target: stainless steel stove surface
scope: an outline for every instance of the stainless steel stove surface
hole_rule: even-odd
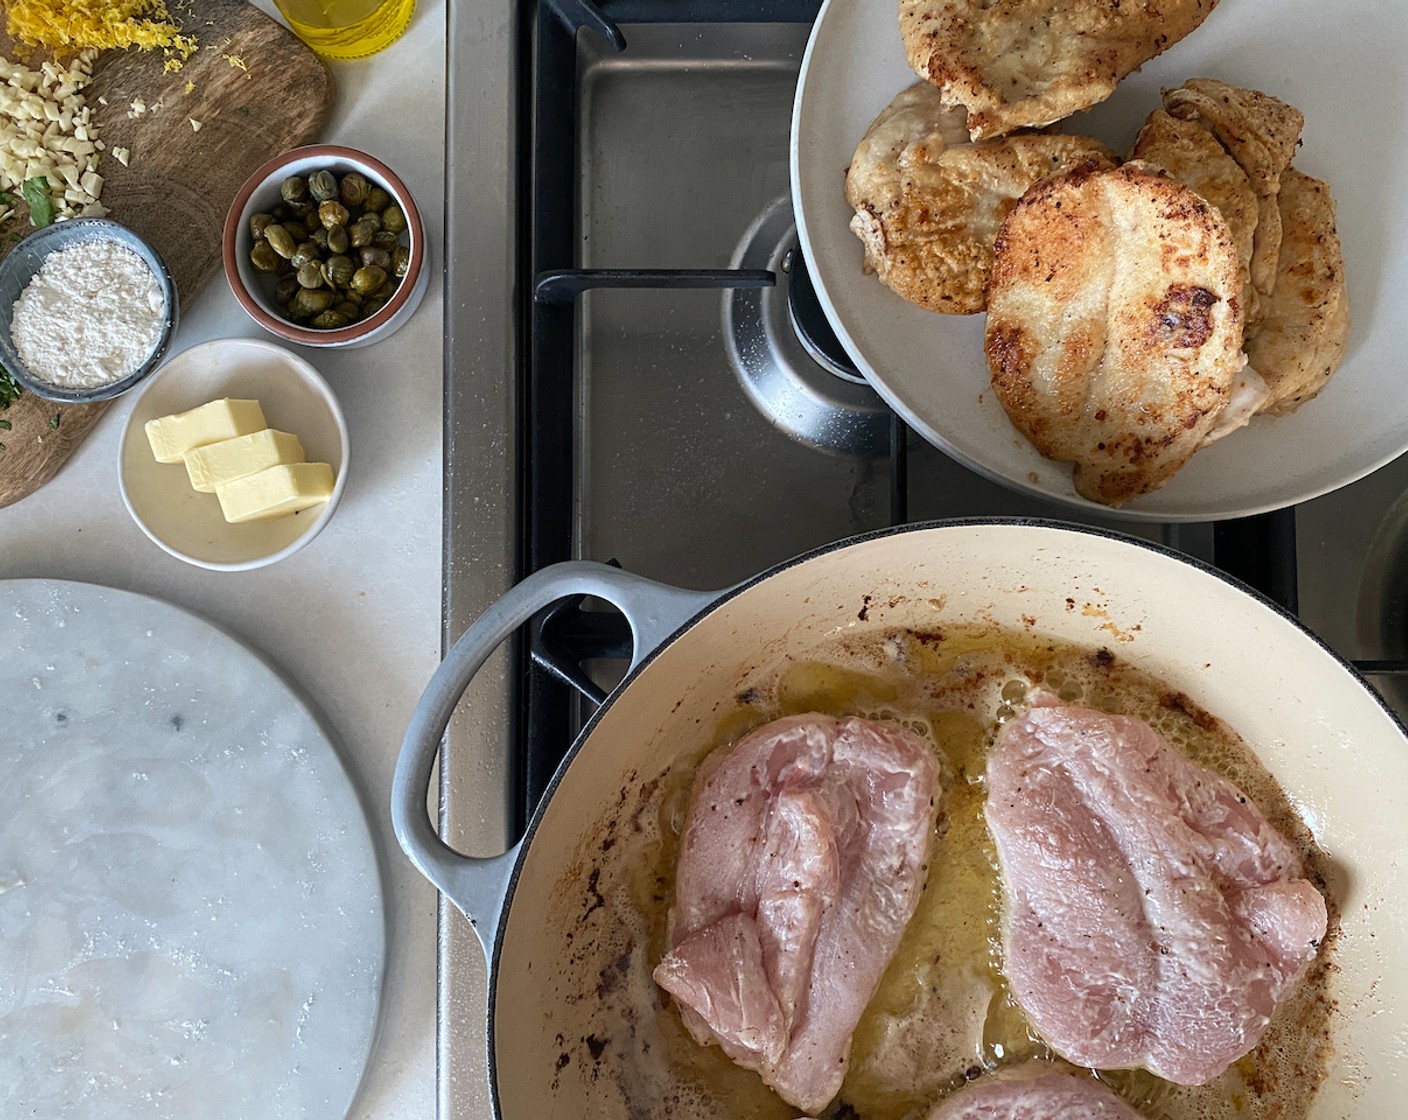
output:
[[[688,587],[724,587],[810,548],[898,521],[984,515],[1049,517],[1099,525],[1164,543],[1210,562],[1239,534],[1235,527],[1149,525],[1086,517],[1005,489],[968,471],[897,425],[879,398],[794,331],[788,293],[797,276],[788,176],[789,124],[796,77],[815,7],[779,0],[768,7],[794,23],[623,23],[624,51],[590,30],[572,38],[553,13],[506,8],[500,30],[479,5],[452,3],[450,144],[475,158],[449,160],[445,641],[449,642],[526,569],[557,558],[613,559],[631,571]],[[1399,462],[1354,486],[1241,534],[1278,548],[1271,565],[1305,622],[1348,657],[1401,659],[1408,650],[1403,597],[1408,590],[1408,463]],[[520,815],[515,754],[525,737],[514,702],[549,695],[530,683],[525,653],[505,651],[462,706],[442,769],[442,828],[466,852],[502,851]],[[451,908],[441,907],[441,1116],[457,1119],[485,1114],[482,963],[466,924]],[[603,287],[605,283],[665,283],[651,274],[607,280],[591,270],[770,270],[777,284],[732,289]],[[604,10],[648,20],[657,4],[634,0]],[[509,209],[507,225],[485,229],[484,198]],[[568,294],[533,286],[544,272],[565,272]],[[553,726],[566,746],[576,710]],[[1387,676],[1372,678],[1408,707]]]
[[[786,256],[797,245],[789,198],[788,151],[792,96],[808,26],[701,25],[629,27],[627,50],[617,54],[595,37],[584,37],[580,52],[580,266],[584,268],[765,268],[777,274],[777,287],[732,292],[597,290],[582,297],[578,352],[574,544],[579,556],[616,559],[629,570],[689,586],[722,587],[816,545],[891,524],[890,413],[872,389],[841,378],[810,357],[788,322]],[[1068,516],[1064,510],[1022,497],[969,473],[916,438],[908,449],[910,519],[997,512]]]

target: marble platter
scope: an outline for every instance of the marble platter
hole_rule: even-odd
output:
[[[348,1114],[378,1025],[386,936],[381,867],[361,801],[328,734],[305,702],[260,658],[206,621],[152,598],[86,584],[45,580],[0,580],[0,860],[0,1115],[103,1119],[256,1116],[270,1120],[328,1120]]]

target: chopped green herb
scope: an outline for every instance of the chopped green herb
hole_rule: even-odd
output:
[[[19,230],[14,230],[9,235],[9,241],[18,243],[25,236],[23,232]]]
[[[40,176],[23,181],[22,192],[30,211],[31,224],[37,228],[42,228],[52,224],[55,216],[54,204],[50,192],[50,187],[46,177]]]
[[[6,445],[2,442],[0,442],[0,451],[2,451],[6,450]]]
[[[0,420],[0,430],[8,431],[12,430],[12,423],[7,420]]]
[[[6,410],[20,395],[22,391],[18,383],[14,381],[4,369],[0,366],[0,410]]]
[[[10,205],[16,201],[16,197],[13,193],[6,191],[0,191],[0,204]]]
[[[55,413],[50,419],[47,426],[51,429],[58,429],[60,425],[60,420],[61,418],[59,413]]]
[[[250,109],[246,106],[241,106],[237,107],[236,112],[243,116],[249,117],[250,113]]]

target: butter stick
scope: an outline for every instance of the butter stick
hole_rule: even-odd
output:
[[[275,519],[327,501],[331,496],[334,484],[334,475],[329,463],[298,463],[273,466],[245,477],[217,485],[215,490],[227,523],[237,523]]]
[[[148,421],[144,427],[156,461],[163,463],[181,463],[186,452],[199,447],[255,432],[268,426],[258,401],[222,398],[190,410]]]
[[[305,454],[297,435],[267,428],[259,431],[210,444],[187,451],[183,457],[192,487],[201,493],[214,493],[218,485],[236,480],[277,465],[286,465],[305,462]]]

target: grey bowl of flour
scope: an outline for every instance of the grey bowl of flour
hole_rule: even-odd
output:
[[[26,389],[46,399],[68,403],[88,403],[113,399],[138,384],[160,364],[168,349],[178,321],[179,302],[175,284],[163,260],[147,241],[121,223],[99,218],[75,218],[44,227],[18,243],[0,262],[0,364]],[[25,346],[17,346],[15,336],[17,305],[51,257],[56,266],[39,278],[20,312]],[[146,269],[135,267],[131,257],[116,248],[134,253]],[[23,348],[32,361],[20,356]]]

